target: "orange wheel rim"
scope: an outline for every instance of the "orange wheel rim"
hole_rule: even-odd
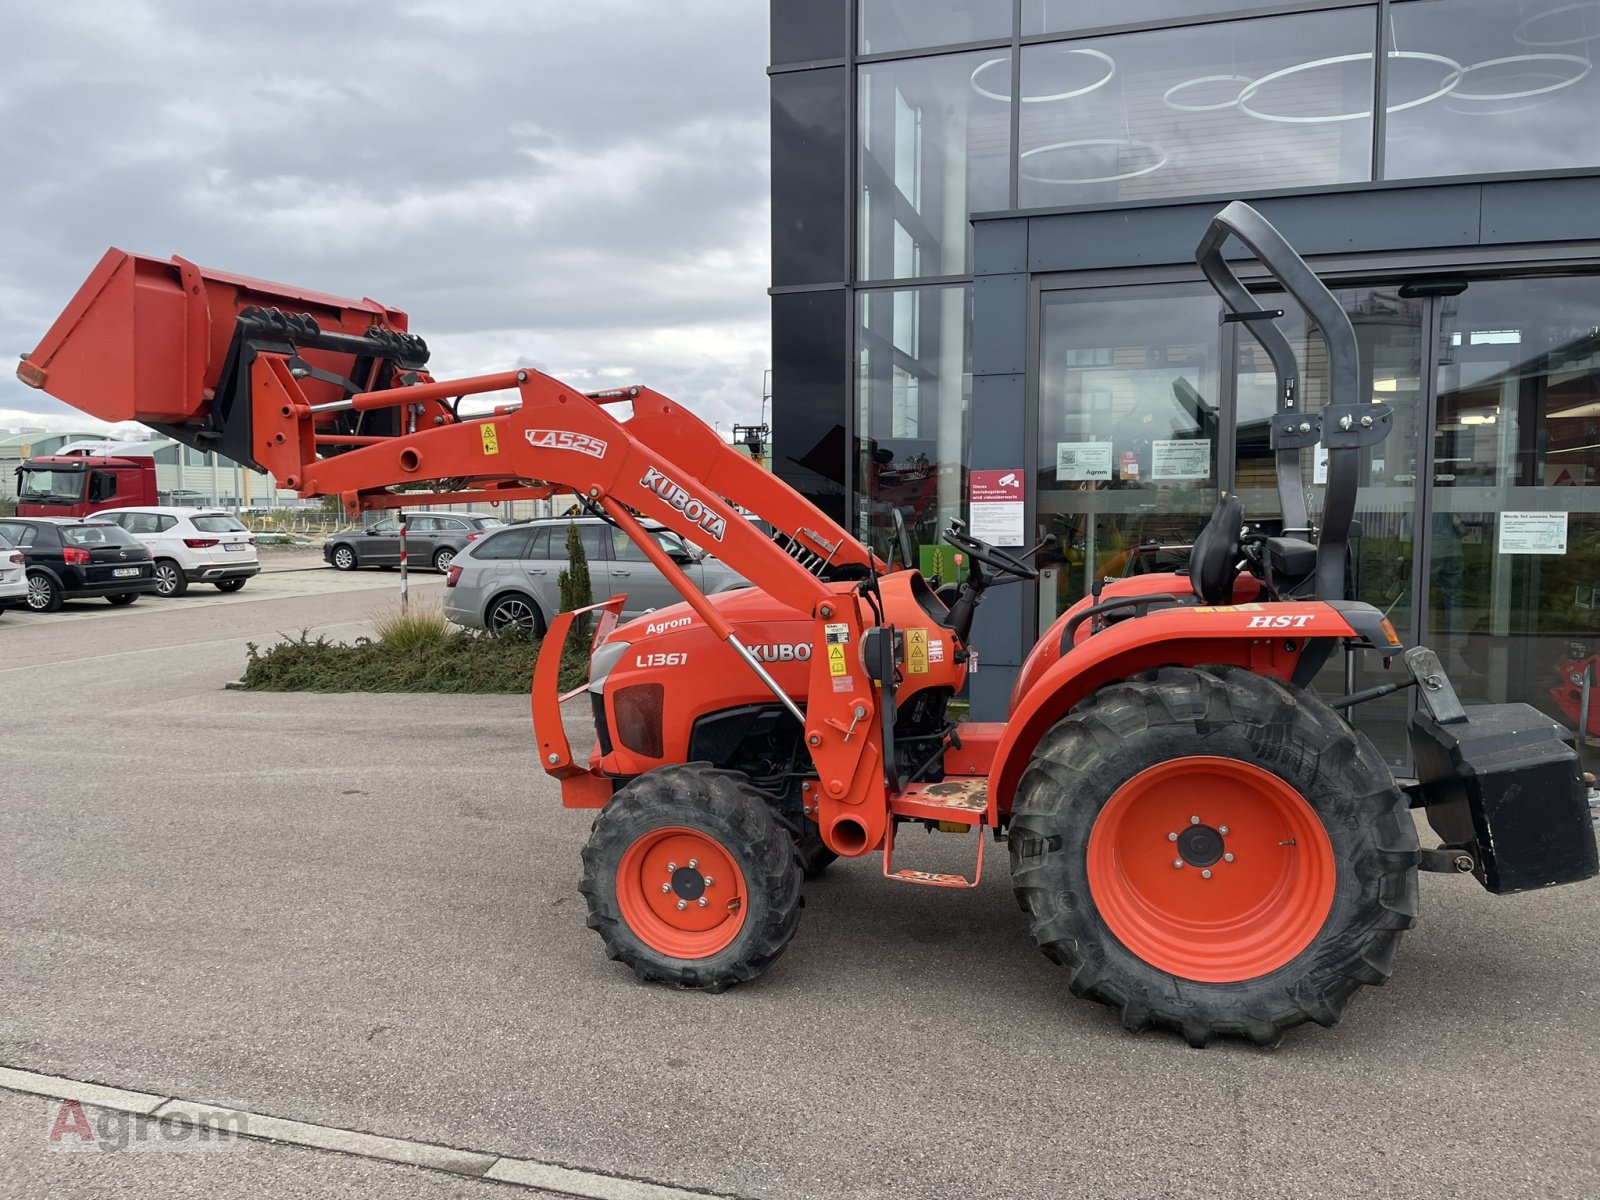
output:
[[[619,908],[629,928],[651,949],[671,957],[688,960],[706,958],[726,948],[737,937],[747,917],[748,901],[745,879],[731,855],[715,838],[685,827],[666,827],[643,834],[628,847],[619,864],[616,879]]]
[[[1117,789],[1098,816],[1088,842],[1087,871],[1094,904],[1109,929],[1126,948],[1159,971],[1200,982],[1227,983],[1256,978],[1284,966],[1311,944],[1329,916],[1335,891],[1336,867],[1331,844],[1320,819],[1296,789],[1270,771],[1227,758],[1194,755],[1144,769]]]

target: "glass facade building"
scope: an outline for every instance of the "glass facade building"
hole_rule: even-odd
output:
[[[1302,4],[1238,0],[774,0],[772,7],[774,463],[779,472],[868,540],[883,545],[897,508],[926,547],[963,507],[969,467],[1026,468],[1028,531],[1059,538],[1040,587],[993,594],[980,612],[976,715],[999,718],[1014,669],[1043,626],[1103,576],[1162,567],[1207,519],[1220,487],[1240,493],[1252,517],[1271,518],[1278,504],[1264,428],[1272,399],[1271,369],[1201,280],[1191,255],[1210,215],[1229,198],[1256,202],[1328,279],[1359,332],[1364,386],[1397,413],[1390,439],[1366,454],[1353,559],[1356,593],[1386,610],[1403,633],[1436,646],[1469,699],[1526,700],[1575,726],[1586,660],[1600,653],[1600,82],[1600,4],[1556,0],[1367,0]],[[1323,385],[1320,336],[1291,313],[1282,325],[1296,344],[1311,404]],[[1364,706],[1363,721],[1397,765],[1405,756],[1400,702]],[[1315,506],[1323,466],[1308,454],[1303,483]]]

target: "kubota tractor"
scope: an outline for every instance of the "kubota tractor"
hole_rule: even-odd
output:
[[[581,876],[591,925],[639,978],[716,991],[758,975],[784,951],[799,922],[803,876],[835,858],[879,854],[888,880],[950,888],[976,886],[985,836],[1007,842],[1015,891],[1041,949],[1065,968],[1072,992],[1115,1007],[1128,1028],[1171,1027],[1196,1046],[1220,1034],[1271,1044],[1304,1020],[1333,1025],[1358,987],[1387,979],[1402,932],[1416,920],[1418,869],[1470,873],[1496,894],[1588,879],[1598,870],[1583,778],[1570,732],[1526,704],[1462,706],[1433,653],[1404,646],[1378,609],[1346,598],[1345,571],[1361,450],[1386,436],[1391,410],[1358,394],[1357,344],[1344,311],[1276,231],[1247,205],[1231,204],[1212,221],[1196,256],[1206,277],[1276,366],[1279,404],[1270,428],[1285,519],[1278,536],[1249,533],[1237,498],[1222,496],[1183,573],[1142,574],[1106,584],[1062,617],[1025,660],[1003,723],[952,721],[949,710],[968,673],[973,613],[990,587],[1036,577],[1027,560],[953,528],[946,534],[971,567],[948,605],[914,568],[908,538],[885,561],[675,403],[643,387],[585,394],[531,369],[441,383],[426,373],[427,350],[397,311],[111,250],[22,367],[20,378],[111,422],[137,418],[186,443],[267,470],[306,496],[339,494],[351,512],[449,500],[517,498],[573,489],[630,536],[686,601],[619,625],[620,598],[597,606],[586,698],[596,745],[575,756],[557,690],[561,651],[577,614],[552,621],[536,666],[532,701],[538,757],[570,807],[596,809]],[[1237,237],[1310,315],[1329,347],[1329,401],[1317,412],[1304,408],[1293,350],[1222,255]],[[1419,779],[1404,788],[1344,713],[1364,699],[1416,686],[1410,733]],[[896,868],[896,832],[907,825],[969,831],[978,861],[970,878]],[[736,565],[756,588],[704,597],[639,522],[656,519]],[[1394,684],[1326,699],[1311,687],[1319,667],[1341,646],[1400,663]],[[1320,443],[1328,451],[1328,484],[1318,527],[1308,517],[1301,451]],[[1443,845],[1421,851],[1410,808],[1422,807]],[[490,413],[468,415],[463,397],[515,392]],[[388,490],[431,480],[434,494]],[[769,538],[734,505],[771,523]]]

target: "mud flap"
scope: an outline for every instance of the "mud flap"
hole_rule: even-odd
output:
[[[1460,705],[1432,652],[1419,648],[1406,653],[1407,665],[1418,677],[1421,703],[1408,731],[1430,825],[1449,846],[1463,848],[1474,857],[1473,873],[1491,893],[1504,894],[1581,881],[1600,873],[1600,867],[1574,735],[1528,704]]]

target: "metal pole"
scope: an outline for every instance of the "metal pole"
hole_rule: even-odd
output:
[[[408,587],[407,542],[408,516],[402,509],[398,514],[400,547],[399,560],[400,588],[400,604],[402,616],[408,612]]]
[[[1589,744],[1589,723],[1591,700],[1591,692],[1596,679],[1596,665],[1592,659],[1585,667],[1582,678],[1578,735],[1578,744],[1580,748]]]

